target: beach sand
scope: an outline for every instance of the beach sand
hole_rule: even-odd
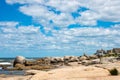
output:
[[[27,69],[26,74],[31,74],[31,73],[35,75],[31,75],[17,76],[12,76],[0,75],[0,80],[120,80],[120,75],[116,76],[110,76],[109,71],[106,69],[99,67],[89,66],[78,65],[76,66],[65,66],[60,68],[49,70],[51,71],[46,71],[32,70],[28,70]],[[117,62],[116,64],[118,64]]]
[[[116,76],[111,76],[108,70],[107,69],[111,68],[111,69],[117,66],[118,69],[120,69],[119,66],[119,62],[115,63],[105,64],[99,64],[95,65],[85,66],[80,64],[72,63],[71,66],[61,66],[60,68],[54,69],[48,71],[32,70],[28,70],[26,71],[26,75],[21,75],[21,76],[19,75],[13,76],[7,75],[3,75],[5,74],[0,75],[0,80],[120,80],[120,75]]]

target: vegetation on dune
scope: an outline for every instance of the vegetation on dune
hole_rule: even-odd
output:
[[[109,71],[111,75],[118,75],[119,73],[117,69],[115,68],[110,70]]]

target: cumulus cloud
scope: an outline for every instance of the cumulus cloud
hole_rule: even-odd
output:
[[[81,23],[83,25],[89,25],[90,26],[97,25],[97,21],[100,17],[97,13],[90,10],[83,12],[80,13],[81,17],[78,17],[76,20],[76,22]]]
[[[97,20],[109,21],[114,22],[120,22],[120,16],[119,18],[120,10],[119,12],[120,7],[120,5],[119,7],[120,1],[118,0],[106,0],[108,1],[102,0],[97,1],[95,0],[83,0],[85,1],[79,0],[68,1],[64,0],[35,0],[31,1],[27,0],[16,0],[18,1],[12,0],[7,0],[5,1],[9,4],[16,4],[14,3],[24,4],[22,7],[21,5],[19,10],[25,14],[33,17],[33,19],[45,26],[49,26],[49,22],[51,20],[52,20],[54,25],[59,26],[65,27],[69,25],[69,24],[73,24],[78,23],[82,25],[89,25],[87,26],[95,25],[97,24]],[[80,14],[82,16],[79,16],[76,20],[71,17],[74,17],[70,14],[73,12],[76,12]],[[87,11],[80,13],[77,11],[82,7],[88,8],[88,11]],[[60,12],[61,14],[59,15],[55,13],[56,10]],[[46,22],[48,25],[46,25],[44,21],[46,21]]]
[[[27,46],[32,43],[29,42],[33,42],[32,38],[35,39],[37,39],[38,36],[34,34],[37,34],[39,31],[39,27],[27,26],[28,27],[24,26],[20,26],[17,28],[16,29],[17,24],[16,26],[12,26],[15,24],[11,24],[14,22],[4,22],[0,22],[1,23],[3,24],[1,26],[0,24],[0,45],[1,47],[0,48],[9,48],[7,49],[11,48],[9,49],[14,48],[12,49],[21,48],[19,47],[24,48],[26,46]],[[32,36],[29,35],[30,33],[31,35]],[[3,23],[5,24],[4,26]]]
[[[105,28],[96,26],[98,20],[104,21],[115,22],[120,22],[120,15],[119,17],[120,11],[119,12],[120,6],[119,7],[120,1],[118,0],[98,0],[100,1],[92,0],[74,0],[70,1],[64,0],[31,0],[33,1],[27,0],[6,0],[7,3],[13,5],[17,3],[20,4],[19,11],[28,16],[31,16],[33,20],[37,23],[42,25],[46,33],[51,33],[51,35],[47,35],[43,32],[42,32],[40,27],[32,25],[28,26],[19,26],[19,22],[0,22],[0,33],[1,31],[0,38],[0,46],[10,48],[10,47],[20,49],[22,48],[27,49],[32,49],[45,50],[43,49],[50,50],[74,50],[81,50],[85,49],[92,50],[101,48],[105,48],[105,49],[109,48],[118,47],[120,46],[118,43],[120,40],[120,28],[119,30],[120,24],[117,24],[112,26],[108,28]],[[72,24],[78,24],[83,26],[85,27],[75,28],[68,28],[69,24],[70,26]],[[80,16],[76,16],[76,18],[73,17],[72,13],[76,13]],[[86,8],[87,10],[82,11],[82,7]],[[59,29],[60,30],[55,30],[54,27],[58,27]],[[5,28],[8,26],[9,26],[9,28]],[[2,27],[2,26],[6,26],[6,27]],[[18,28],[15,27],[18,26]],[[92,27],[95,26],[97,27]]]
[[[13,27],[18,25],[19,23],[20,22],[9,21],[11,22],[5,21],[1,21],[0,23],[0,27]]]
[[[30,50],[34,49],[39,50],[73,50],[71,49],[78,50],[82,50],[80,51],[87,50],[85,51],[92,50],[102,48],[109,48],[116,47],[120,46],[118,43],[120,40],[119,35],[120,37],[120,30],[118,29],[112,28],[118,26],[120,24],[113,26],[110,28],[103,28],[85,27],[81,28],[63,29],[58,31],[56,30],[52,30],[52,36],[47,36],[41,32],[40,31],[40,27],[38,26],[32,26],[34,25],[28,26],[18,26],[18,28],[14,27],[9,27],[8,29],[6,25],[6,27],[0,27],[1,32],[0,37],[0,48],[5,48],[14,49],[23,49]],[[8,25],[9,26],[12,24]]]
[[[40,27],[35,27],[31,25],[32,26],[19,26],[18,31],[20,33],[33,33],[31,34],[35,33],[38,33],[40,29]]]
[[[14,0],[6,0],[6,3],[11,4],[19,3],[22,4],[31,4],[36,3],[37,4],[45,2],[44,0],[31,0],[33,1],[25,0],[16,0],[18,1]]]
[[[118,30],[113,30],[110,28],[104,29],[106,28],[89,28],[85,27],[87,28],[81,28],[69,29],[65,29],[58,32],[58,31],[53,33],[55,34],[53,35],[56,41],[56,44],[60,44],[60,46],[65,46],[70,49],[84,49],[82,48],[88,49],[92,49],[97,48],[95,49],[104,48],[110,48],[118,46],[119,45],[115,43],[119,41],[118,39],[120,35],[118,32],[120,31]],[[69,48],[68,46],[69,44]]]
[[[107,1],[103,0],[95,1],[97,0],[90,0],[92,1],[88,1],[86,5],[86,0],[85,3],[84,1],[82,5],[86,7],[95,12],[97,12],[97,16],[98,15],[101,17],[98,19],[102,20],[107,21],[117,22],[120,22],[120,15],[119,17],[120,11],[119,10],[120,8],[119,3],[120,5],[120,1],[118,0],[105,0]]]

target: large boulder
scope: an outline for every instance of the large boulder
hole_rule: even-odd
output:
[[[70,62],[78,62],[79,61],[78,57],[74,56],[70,56],[69,61]]]
[[[50,59],[50,62],[54,64],[55,63],[60,63],[64,62],[64,59],[61,57],[54,57]]]
[[[15,67],[16,64],[20,64],[25,65],[26,60],[25,57],[21,56],[17,56],[14,61],[13,66]]]
[[[85,56],[81,56],[79,59],[80,61],[87,60],[89,58]]]
[[[70,56],[65,56],[63,57],[64,61],[64,64],[68,64],[70,59]]]
[[[90,63],[93,64],[99,64],[100,63],[100,59],[93,59],[93,61],[92,59]]]
[[[88,60],[82,60],[81,64],[84,65],[88,66],[90,63],[90,61]]]

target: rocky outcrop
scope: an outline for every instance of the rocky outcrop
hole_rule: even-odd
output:
[[[21,56],[17,56],[14,61],[13,66],[15,67],[16,64],[20,64],[25,65],[25,61],[26,61],[25,57]]]
[[[51,65],[50,64],[50,59],[46,57],[44,58],[40,58],[32,61],[27,59],[24,58],[26,57],[21,56],[17,56],[14,61],[13,64],[14,68],[10,70],[29,70],[27,69],[41,70],[52,69],[56,67]]]
[[[104,56],[106,53],[106,51],[102,49],[101,50],[97,50],[95,54],[96,55],[99,57]]]
[[[64,62],[68,61],[69,62],[77,62],[79,60],[78,57],[74,56],[64,56]]]
[[[86,56],[80,56],[79,59],[80,61],[87,60],[88,60],[88,57]]]
[[[120,48],[113,48],[113,53],[120,54]]]
[[[85,55],[81,56],[77,57],[79,56],[71,56],[57,57],[46,57],[37,59],[32,61],[24,58],[25,57],[19,56],[17,56],[14,61],[14,64],[13,64],[15,68],[16,69],[20,70],[29,69],[40,70],[44,70],[48,69],[46,70],[56,68],[64,65],[68,66],[72,66],[70,65],[74,62],[77,64],[88,65],[99,64],[101,61],[106,62],[114,62],[115,60],[116,59],[112,60],[114,59],[109,59],[105,60],[107,59],[98,58],[98,56],[96,55],[89,56]]]
[[[88,57],[91,59],[97,59],[99,57],[95,55],[92,55]]]
[[[65,62],[64,61],[62,57],[54,57],[50,58],[50,63],[53,64],[57,64]]]

